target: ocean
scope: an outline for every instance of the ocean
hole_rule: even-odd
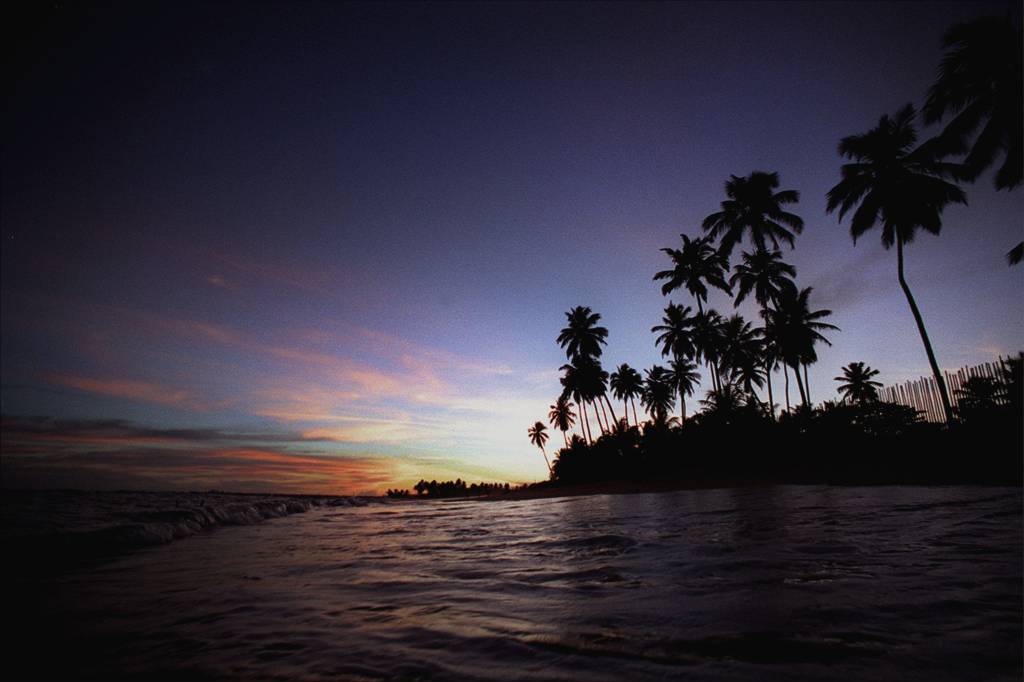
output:
[[[501,501],[236,496],[212,493],[4,493],[4,677],[77,679],[500,680],[1020,680],[1022,676],[1022,492],[1020,488],[765,486],[657,493]]]

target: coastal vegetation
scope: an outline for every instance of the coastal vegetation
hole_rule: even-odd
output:
[[[945,424],[926,424],[913,408],[878,400],[879,373],[861,361],[851,361],[837,378],[840,402],[813,403],[808,368],[818,360],[816,349],[840,329],[829,321],[833,311],[812,305],[813,287],[798,285],[796,268],[784,260],[783,247],[795,248],[805,222],[796,212],[800,192],[784,188],[778,173],[761,171],[729,176],[719,210],[704,218],[700,236],[682,234],[679,246],[660,249],[669,257],[669,267],[653,274],[664,296],[685,293],[694,305],[668,300],[661,322],[650,329],[665,362],[640,371],[623,362],[610,375],[601,364],[609,333],[598,312],[581,305],[571,308],[556,339],[569,361],[560,368],[562,391],[549,412],[550,425],[562,432],[564,446],[548,462],[542,421],[530,427],[530,440],[542,450],[553,482],[572,482],[676,476],[729,479],[887,481],[1020,481],[1021,423],[1021,357],[1004,364],[1001,380],[977,377],[958,390],[955,409],[922,315],[904,274],[905,250],[921,230],[939,236],[945,207],[968,202],[962,183],[972,182],[996,164],[995,187],[1011,191],[1021,184],[1021,31],[1003,20],[984,19],[952,27],[944,39],[945,57],[923,108],[925,124],[951,117],[939,134],[918,144],[917,109],[909,103],[867,131],[839,139],[840,181],[826,193],[826,210],[842,220],[849,215],[853,242],[877,226],[885,249],[895,246],[897,279],[915,322],[941,401]],[[759,322],[709,307],[708,294],[713,288],[730,295],[735,307],[752,295],[759,308]],[[709,384],[698,415],[687,417],[684,400],[695,393],[704,372]],[[784,407],[777,404],[772,376],[781,369]],[[969,449],[976,454],[968,466],[954,456]],[[1019,262],[1022,244],[1008,254],[1011,263]],[[791,376],[800,402],[790,403]],[[608,391],[622,407],[623,417],[617,416]],[[568,434],[579,417],[579,433]]]

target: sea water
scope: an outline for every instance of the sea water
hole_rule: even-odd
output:
[[[1021,488],[776,486],[511,501],[361,501],[296,503],[291,514],[253,524],[254,518],[235,519],[168,542],[9,577],[6,581],[4,677],[175,679],[420,680],[1021,680],[1022,670],[1022,497]],[[160,517],[158,506],[193,509],[207,498],[150,498],[149,523],[180,522],[181,515]],[[57,533],[37,535],[34,547],[68,533],[67,522]],[[17,515],[5,503],[7,536]],[[21,542],[32,530],[24,521],[15,535]],[[21,561],[7,552],[8,567]]]

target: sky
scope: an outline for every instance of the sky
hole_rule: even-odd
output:
[[[919,107],[940,63],[942,34],[956,21],[1019,12],[1019,3],[722,3],[650,4],[131,4],[27,6],[7,17],[2,203],[2,389],[4,486],[223,490],[369,494],[431,478],[521,482],[546,478],[545,462],[525,433],[559,395],[558,368],[566,357],[554,341],[571,307],[590,306],[610,331],[602,362],[646,368],[661,360],[651,331],[669,300],[694,306],[685,291],[664,298],[651,276],[669,264],[661,249],[700,234],[701,219],[718,209],[728,176],[775,170],[784,189],[798,189],[805,229],[785,256],[797,269],[797,282],[840,328],[809,372],[813,400],[833,399],[841,366],[866,361],[886,385],[929,374],[927,360],[896,274],[895,252],[883,249],[877,229],[853,244],[848,225],[825,213],[825,193],[839,180],[838,140],[868,129],[909,101]],[[1024,267],[1008,268],[1004,253],[1024,237],[1024,191],[996,192],[989,173],[965,188],[970,205],[947,208],[940,237],[923,234],[907,247],[907,276],[945,370],[983,362],[1024,349]],[[713,291],[709,305],[731,313],[731,298]],[[756,321],[753,302],[737,311]],[[706,386],[687,402],[694,412]]]

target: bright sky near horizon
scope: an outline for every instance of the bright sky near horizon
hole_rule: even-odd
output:
[[[853,245],[847,227],[825,213],[825,193],[839,178],[839,137],[865,131],[909,101],[919,106],[940,62],[942,33],[956,21],[1009,12],[1020,22],[1019,3],[735,3],[653,4],[301,4],[58,6],[5,22],[20,37],[10,62],[3,156],[2,385],[4,485],[364,493],[413,484],[420,478],[523,481],[544,478],[545,463],[525,434],[559,394],[558,368],[566,359],[554,341],[571,306],[590,305],[610,331],[603,364],[648,367],[660,360],[650,331],[669,300],[693,305],[684,291],[664,298],[651,276],[669,263],[659,249],[699,233],[702,217],[717,210],[728,175],[777,170],[784,189],[798,189],[805,230],[785,256],[839,328],[809,373],[813,399],[831,399],[841,366],[859,359],[878,369],[885,385],[927,374],[927,360],[896,278],[895,253],[883,250],[877,230]],[[953,369],[1024,349],[1024,266],[1008,268],[1003,254],[1024,237],[1024,191],[995,192],[990,172],[966,189],[970,205],[947,208],[941,236],[920,235],[907,249],[907,273],[943,367]],[[713,292],[711,306],[732,312],[729,297]],[[757,321],[752,303],[739,311]]]

